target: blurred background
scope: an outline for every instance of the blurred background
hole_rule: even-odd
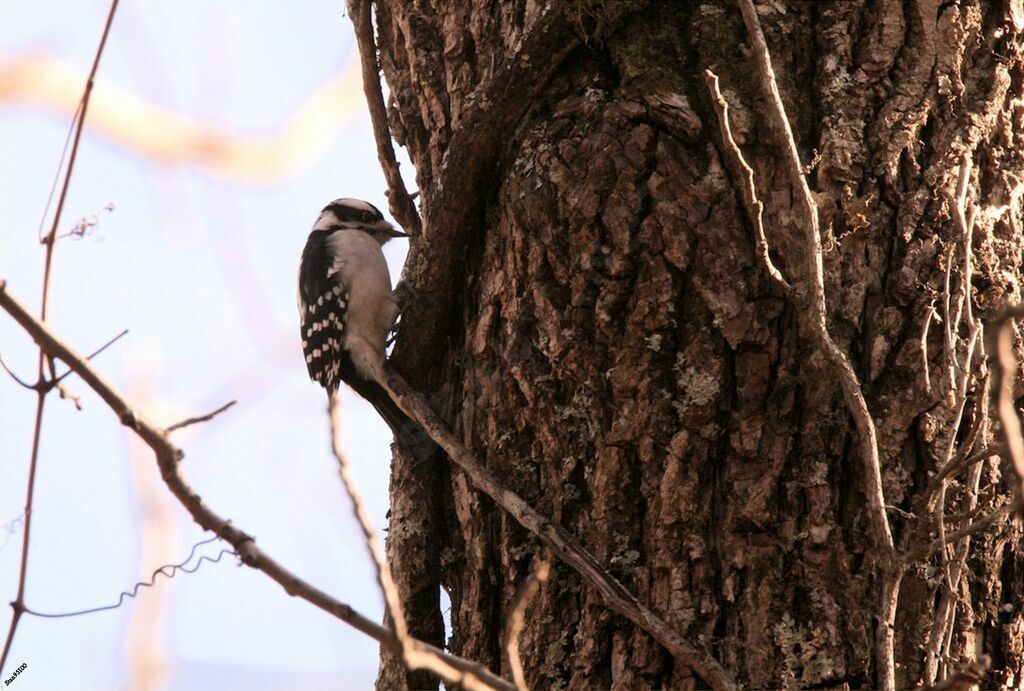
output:
[[[297,2],[121,1],[101,65],[60,230],[67,233],[83,218],[92,223],[83,238],[64,238],[57,243],[50,301],[52,327],[80,352],[90,352],[124,329],[131,332],[95,360],[98,367],[157,423],[166,424],[210,411],[235,398],[238,404],[215,420],[174,433],[186,453],[182,472],[203,499],[257,539],[258,544],[297,574],[377,621],[383,609],[370,565],[329,450],[326,395],[308,380],[300,350],[295,302],[297,265],[306,234],[325,203],[341,195],[364,198],[386,210],[384,188],[363,98],[351,24],[339,0]],[[5,674],[27,663],[12,689],[371,689],[376,670],[377,644],[228,557],[148,588],[116,610],[63,619],[22,618]],[[51,395],[46,407],[36,488],[26,602],[35,611],[58,613],[111,604],[162,565],[182,561],[204,535],[164,487],[152,456],[78,379],[65,381],[84,409]],[[0,271],[13,294],[34,309],[39,307],[44,251],[37,238],[68,131],[110,5],[105,0],[41,0],[0,5]],[[0,602],[15,598],[36,395],[0,372]],[[346,391],[343,405],[345,447],[378,530],[385,525],[391,435],[371,409]],[[6,315],[0,315],[0,355],[24,379],[34,382],[38,350]],[[399,240],[385,248],[396,279],[407,246]],[[198,554],[217,555],[223,544],[201,546]],[[5,606],[0,625],[6,634],[10,613]]]

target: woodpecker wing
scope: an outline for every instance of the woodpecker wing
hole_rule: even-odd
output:
[[[334,230],[316,230],[311,233],[303,251],[299,274],[299,304],[302,344],[309,376],[329,391],[337,388],[340,378],[344,347],[344,323],[349,297],[335,278],[334,263],[327,244],[328,239]]]

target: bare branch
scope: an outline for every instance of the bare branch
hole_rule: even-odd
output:
[[[550,566],[547,561],[538,561],[532,569],[528,576],[520,586],[513,601],[506,625],[505,634],[505,646],[504,651],[517,691],[528,691],[524,675],[519,652],[519,640],[524,624],[524,615],[527,607],[538,592],[540,587],[549,578]]]
[[[192,425],[209,421],[220,414],[237,404],[237,400],[232,400],[209,413],[196,417],[191,417],[171,425],[165,429],[165,435],[177,430]]]
[[[333,453],[339,465],[339,473],[352,505],[353,512],[362,530],[368,552],[375,567],[378,582],[385,604],[394,626],[396,636],[402,648],[404,660],[410,644],[407,628],[398,593],[380,541],[351,473],[351,469],[341,445],[340,426],[340,406],[338,392],[331,392],[329,396],[329,406],[328,410]]]
[[[466,474],[474,486],[492,499],[521,525],[539,538],[601,594],[609,608],[625,617],[652,636],[679,661],[692,669],[715,689],[735,689],[736,685],[733,679],[712,655],[698,650],[685,640],[660,617],[644,605],[562,527],[553,523],[495,477],[450,431],[421,394],[414,391],[391,367],[385,369],[386,381],[379,382],[403,411],[420,425],[424,430]]]
[[[412,196],[408,193],[400,173],[394,149],[380,82],[380,71],[377,59],[377,49],[373,31],[371,11],[371,0],[348,0],[349,13],[354,27],[361,61],[364,92],[369,110],[377,147],[378,158],[388,184],[388,196],[390,212],[408,234],[414,237],[421,233],[421,220]]]
[[[747,162],[733,136],[728,116],[728,104],[721,92],[717,75],[710,70],[705,70],[705,78],[717,116],[725,150],[729,154],[726,158],[734,176],[743,182],[741,187],[745,208],[751,223],[754,227],[756,250],[767,273],[787,293],[791,287],[774,263],[770,255],[763,223],[763,204],[757,196],[753,170]]]
[[[136,409],[84,358],[76,353],[50,330],[48,326],[32,315],[6,290],[6,282],[0,279],[0,306],[50,355],[64,362],[105,402],[123,424],[133,430],[154,453],[163,479],[172,493],[201,527],[212,532],[230,544],[245,565],[263,572],[282,587],[290,595],[300,597],[381,643],[390,650],[401,653],[399,641],[393,632],[360,614],[350,607],[304,581],[257,547],[254,539],[209,508],[181,476],[178,464],[184,453],[171,442],[165,431],[150,421]],[[514,691],[513,685],[490,672],[483,665],[457,657],[435,647],[417,642],[425,650],[439,657],[460,675],[458,683],[467,688],[493,688],[505,691]]]
[[[340,426],[340,398],[335,392],[330,394],[328,410],[333,453],[339,465],[339,473],[352,504],[353,512],[362,530],[367,549],[375,568],[378,582],[387,610],[395,629],[394,635],[400,647],[402,659],[409,670],[427,670],[438,676],[449,686],[457,686],[472,689],[493,689],[493,685],[483,679],[469,677],[446,662],[433,651],[420,644],[409,635],[398,591],[385,556],[383,547],[362,498],[355,484],[347,458],[341,445]]]

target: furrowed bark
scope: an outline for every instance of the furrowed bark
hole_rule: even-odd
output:
[[[978,359],[955,371],[969,337],[963,295],[982,324],[1020,297],[1024,160],[1019,144],[1023,77],[1019,31],[1003,2],[950,3],[888,0],[754,2],[819,223],[824,325],[860,387],[864,406],[857,416],[800,307],[767,270],[741,180],[721,142],[719,119],[703,73],[717,73],[736,145],[753,171],[769,258],[797,293],[804,270],[803,196],[792,192],[792,163],[771,129],[756,59],[738,4],[714,1],[410,3],[378,0],[380,62],[394,100],[390,120],[417,168],[424,222],[423,238],[410,257],[417,287],[416,307],[406,314],[393,365],[430,401],[490,472],[569,533],[677,631],[709,651],[746,687],[916,685],[921,677],[943,569],[940,554],[914,551],[938,538],[918,502],[946,461],[950,434],[958,446],[976,418],[969,405],[958,433],[953,392],[966,376],[973,401],[980,375]],[[708,684],[648,636],[606,609],[601,596],[556,562],[551,581],[530,606],[519,643],[527,684],[536,687],[699,687]],[[502,669],[501,620],[541,545],[441,460],[431,467],[431,524],[444,528],[436,551],[441,581],[452,596],[452,650]],[[1018,527],[1001,517],[971,536],[963,591],[949,635],[950,671],[965,666],[979,644],[993,658],[986,686],[1021,677],[1022,614],[999,608],[1024,586]],[[965,154],[975,162],[966,187],[976,223],[966,250],[951,201]],[[997,457],[980,458],[980,491],[999,501],[1013,499]],[[894,606],[892,673],[879,669],[881,591]],[[946,513],[954,516],[969,495],[966,467],[947,476]],[[875,421],[877,460],[867,464],[862,451],[864,411]],[[949,259],[952,320],[931,317],[943,295]],[[886,563],[909,553],[927,555],[882,580]],[[987,437],[957,457],[959,464],[993,442]],[[391,499],[411,502],[400,477]],[[393,537],[388,550],[403,552],[403,537]],[[514,71],[538,75],[524,87]]]

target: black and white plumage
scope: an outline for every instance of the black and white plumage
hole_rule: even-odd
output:
[[[343,381],[374,406],[401,441],[406,441],[418,431],[377,382],[382,376],[386,340],[398,312],[392,293],[389,273],[381,246],[393,237],[407,237],[385,220],[377,208],[361,199],[341,198],[330,203],[323,210],[308,237],[300,264],[298,298],[303,352],[310,377],[331,393]]]

